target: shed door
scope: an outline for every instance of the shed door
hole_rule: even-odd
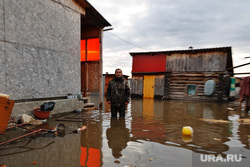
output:
[[[106,75],[105,78],[105,85],[104,89],[105,95],[107,94],[107,90],[109,83],[113,78],[114,77],[110,77]]]
[[[144,78],[143,93],[143,98],[154,98],[154,94],[155,80],[155,75],[145,75]]]

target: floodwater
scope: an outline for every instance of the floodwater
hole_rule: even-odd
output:
[[[57,118],[52,118],[46,123],[35,128],[37,129],[41,128],[48,129],[62,123],[66,126],[66,132],[54,137],[53,133],[23,138],[7,144],[0,146],[0,165],[6,165],[6,167],[30,167],[28,166],[51,167],[57,166],[64,167],[122,167],[126,166],[147,167],[174,167],[219,166],[248,166],[250,161],[250,127],[242,124],[238,123],[239,116],[238,112],[231,109],[237,106],[233,103],[195,102],[189,101],[142,99],[132,99],[127,108],[125,118],[112,119],[110,115],[110,109],[106,102],[104,109],[86,111],[79,113],[71,113],[63,117],[64,121],[56,121]],[[9,131],[4,135],[0,135],[0,142],[9,138],[23,134],[23,130],[18,129]],[[193,136],[182,136],[182,130],[183,126],[191,126],[193,129]],[[212,123],[200,119],[228,120],[228,123]],[[81,133],[71,133],[74,130],[84,125],[88,128]],[[209,155],[216,155],[218,159],[214,158],[209,162]],[[227,159],[229,153],[231,157]],[[224,162],[221,160],[229,160]]]

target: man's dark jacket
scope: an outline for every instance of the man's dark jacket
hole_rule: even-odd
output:
[[[111,101],[111,104],[116,106],[120,106],[121,104],[125,104],[125,102],[129,102],[130,93],[130,89],[128,85],[128,82],[125,80],[123,76],[120,78],[118,78],[116,77],[110,81],[107,90],[107,101]]]

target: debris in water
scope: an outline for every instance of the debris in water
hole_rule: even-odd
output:
[[[37,163],[37,161],[35,161],[32,163],[36,165]]]
[[[214,139],[214,140],[219,141],[221,141],[221,139],[215,138]]]
[[[228,110],[232,111],[236,110],[232,108],[227,108]]]
[[[136,167],[130,164],[128,165],[123,166],[126,167]]]
[[[87,127],[86,126],[82,126],[82,127],[77,129],[72,132],[74,133],[78,133],[86,129]]]
[[[99,110],[98,109],[97,107],[86,107],[82,109],[84,110],[83,111],[95,110]]]
[[[10,95],[6,94],[0,93],[0,97],[6,97],[4,98],[9,99],[10,97]]]
[[[42,121],[38,120],[36,120],[32,117],[31,116],[26,114],[22,114],[21,119],[22,122],[25,123],[29,123],[33,125],[41,125],[42,123]]]
[[[60,123],[58,125],[57,123],[56,130],[59,131],[65,131],[66,127],[64,124]]]
[[[183,135],[187,135],[188,136],[193,135],[193,131],[192,127],[188,126],[184,126],[186,127],[183,127],[182,132]]]
[[[114,163],[119,164],[120,164],[120,161],[116,160],[115,159]]]
[[[231,122],[226,120],[222,120],[208,119],[199,119],[202,121],[210,123],[229,123]]]
[[[153,158],[149,158],[149,161],[153,161]]]
[[[238,122],[245,125],[250,125],[250,119],[246,118],[247,119],[238,119]]]
[[[82,109],[80,108],[78,108],[74,110],[76,113],[81,113]]]

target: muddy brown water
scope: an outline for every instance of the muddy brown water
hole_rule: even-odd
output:
[[[62,122],[66,127],[66,131],[55,137],[53,133],[22,138],[13,142],[0,146],[0,165],[5,165],[8,167],[30,167],[28,166],[51,167],[57,166],[66,167],[97,167],[101,166],[106,167],[142,166],[149,167],[163,167],[167,166],[172,167],[211,166],[241,166],[248,166],[250,161],[250,127],[238,123],[239,115],[237,111],[230,108],[235,108],[235,103],[194,102],[188,101],[143,99],[132,99],[126,110],[126,117],[114,119],[110,117],[110,108],[106,102],[104,109],[87,111],[80,113],[71,113],[62,116],[69,121],[56,121],[57,118],[51,118],[45,123],[35,128],[37,129],[42,128],[47,129],[55,127]],[[24,134],[23,130],[18,129],[9,131],[4,135],[0,135],[0,142]],[[183,126],[191,126],[194,132],[192,136],[182,136],[182,130]],[[230,123],[213,123],[203,121],[199,119],[205,119],[226,120]],[[72,133],[72,131],[84,125],[88,128],[81,133]],[[230,153],[232,159],[226,159]],[[215,159],[211,158],[211,155],[215,155]],[[222,160],[229,160],[223,163]]]

